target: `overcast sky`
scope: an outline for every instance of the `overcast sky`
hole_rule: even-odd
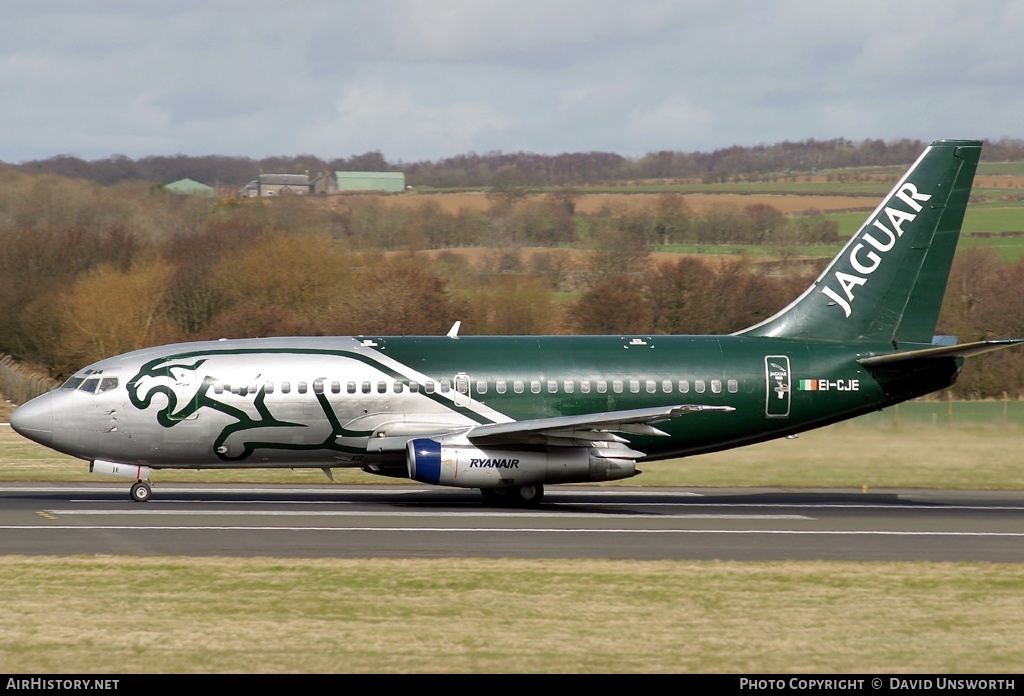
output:
[[[471,152],[614,152],[631,157],[658,150],[708,151],[721,147],[810,138],[1024,138],[1024,3],[1017,0],[817,0],[294,0],[175,0],[171,2],[49,0],[39,3],[5,3],[0,28],[0,161],[19,162],[67,153],[91,160],[114,155],[315,155],[328,159],[379,150],[391,161],[433,160]]]

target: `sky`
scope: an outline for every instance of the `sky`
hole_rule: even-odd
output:
[[[5,3],[0,30],[0,159],[10,164],[68,154],[91,160],[123,155],[136,159],[152,155],[288,156],[308,153],[329,160],[379,150],[391,162],[431,161],[473,152],[614,152],[631,158],[659,150],[698,151],[808,139],[1024,138],[1024,3],[1017,0],[490,0],[186,0],[159,3],[130,0],[48,0],[44,3]]]

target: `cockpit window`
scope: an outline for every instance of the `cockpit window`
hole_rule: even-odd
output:
[[[80,389],[85,392],[90,393],[95,393],[100,380],[97,378],[91,378],[86,380],[81,386]]]
[[[105,392],[114,389],[118,388],[118,379],[115,377],[107,377],[101,379],[100,383],[96,391],[97,394]]]
[[[62,385],[61,389],[68,389],[73,390],[78,388],[85,380],[81,377],[71,377]]]

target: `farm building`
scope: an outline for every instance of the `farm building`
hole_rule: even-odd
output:
[[[401,192],[405,190],[404,172],[351,172],[335,171],[335,176],[338,192],[370,191],[393,192]]]
[[[238,191],[238,196],[242,198],[269,197],[283,195],[307,195],[313,192],[309,174],[260,174],[258,179],[252,181]]]
[[[311,178],[307,171],[305,174],[260,174],[258,179],[252,181],[238,191],[237,195],[241,198],[270,197],[284,195],[302,195],[330,193],[335,193],[334,179],[322,173]]]

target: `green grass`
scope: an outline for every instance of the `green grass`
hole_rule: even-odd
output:
[[[969,206],[964,222],[961,243],[965,248],[977,247],[990,248],[1006,261],[1014,261],[1024,255],[1024,206],[1003,205]],[[868,212],[856,211],[824,214],[826,218],[837,223],[841,242],[835,245],[807,245],[795,247],[795,255],[812,258],[829,258],[835,254],[847,238],[855,234],[867,218]],[[729,255],[746,253],[757,256],[775,256],[779,254],[779,247],[771,245],[711,244],[706,245],[686,244],[670,244],[654,248],[660,252],[681,254],[706,254]]]
[[[978,171],[978,175],[1001,175],[1024,176],[1024,162],[999,162],[987,163],[983,162],[979,164]]]
[[[484,673],[1016,673],[1024,662],[1024,575],[1013,564],[851,563],[630,562],[606,560],[510,560],[454,559],[404,560],[171,558],[119,557],[6,557],[0,579],[5,611],[0,612],[0,672],[9,673]]]
[[[767,256],[774,257],[780,255],[780,247],[773,245],[708,244],[699,245],[695,244],[669,244],[652,247],[652,251],[660,253],[677,254],[732,255],[748,254],[752,256]],[[831,258],[841,248],[841,244],[836,245],[806,245],[786,248],[787,252],[791,252],[797,256],[809,258]]]

